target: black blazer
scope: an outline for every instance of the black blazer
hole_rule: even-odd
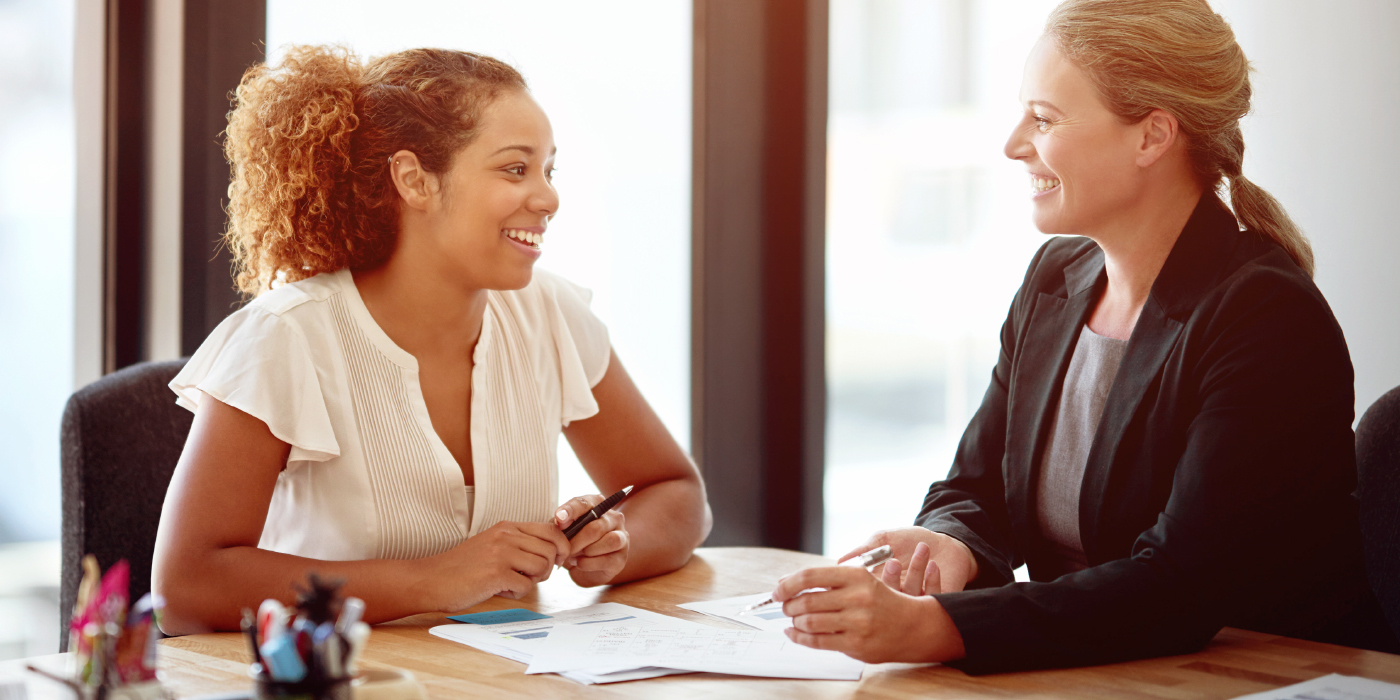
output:
[[[1296,636],[1326,628],[1370,594],[1362,566],[1355,486],[1353,371],[1342,332],[1315,284],[1274,241],[1238,228],[1234,216],[1209,192],[1199,202],[1155,282],[1129,342],[1092,443],[1080,496],[1080,533],[1089,569],[1047,582],[1049,549],[1037,531],[1033,490],[1050,420],[1077,337],[1106,286],[1103,252],[1088,238],[1053,238],[1034,257],[1001,331],[1001,354],[983,401],[964,434],[948,479],[931,486],[916,524],[966,542],[978,560],[979,576],[965,592],[937,595],[963,636],[967,657],[953,664],[971,673],[1096,664],[1197,651],[1225,625]],[[1027,562],[1033,582],[1013,584],[1012,569]]]

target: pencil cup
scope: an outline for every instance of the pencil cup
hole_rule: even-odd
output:
[[[259,700],[352,700],[351,687],[351,679],[347,677],[337,678],[312,677],[296,682],[283,682],[271,680],[263,670],[260,663],[250,665],[250,673],[254,680],[254,699]]]

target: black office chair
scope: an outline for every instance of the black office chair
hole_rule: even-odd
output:
[[[113,373],[79,390],[69,399],[62,418],[62,551],[60,651],[67,651],[69,622],[82,575],[81,561],[84,554],[94,554],[104,571],[120,559],[127,559],[131,569],[130,591],[133,601],[150,590],[153,549],[163,501],[192,422],[192,413],[178,406],[168,384],[187,361],[179,360],[138,364]]]
[[[1365,413],[1356,430],[1359,499],[1362,531],[1368,578],[1390,626],[1400,639],[1400,386],[1380,397]]]

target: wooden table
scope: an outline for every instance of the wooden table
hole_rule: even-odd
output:
[[[425,614],[374,627],[362,664],[366,667],[392,666],[411,670],[425,684],[432,700],[476,698],[846,698],[1003,698],[1007,697],[1070,698],[1231,698],[1338,672],[1400,683],[1400,656],[1366,651],[1226,628],[1201,653],[1098,667],[972,677],[939,665],[884,664],[868,666],[861,681],[803,681],[694,674],[587,687],[553,675],[524,676],[522,664],[429,635],[428,628],[447,623],[443,614]],[[832,562],[816,555],[762,548],[701,548],[687,567],[666,576],[611,588],[580,589],[560,572],[520,602],[494,598],[472,609],[478,611],[524,606],[544,613],[604,602],[616,602],[717,626],[731,624],[675,607],[679,603],[717,599],[771,590],[779,576],[802,567]],[[246,642],[239,634],[205,634],[164,640],[161,662],[168,683],[181,697],[222,692],[248,687]],[[0,675],[15,672],[17,662],[0,663]],[[60,655],[40,658],[52,664]]]

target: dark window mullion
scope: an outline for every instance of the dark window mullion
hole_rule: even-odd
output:
[[[213,328],[240,305],[241,298],[233,284],[231,274],[232,257],[222,244],[230,172],[221,147],[232,95],[247,67],[263,60],[266,30],[266,0],[186,0],[185,15],[182,182],[182,239],[181,354],[193,353]]]

